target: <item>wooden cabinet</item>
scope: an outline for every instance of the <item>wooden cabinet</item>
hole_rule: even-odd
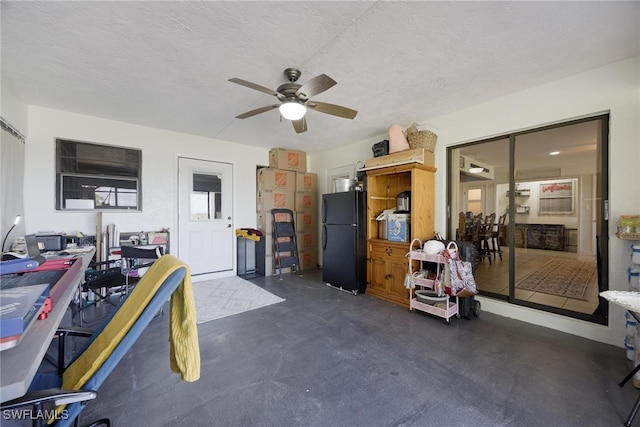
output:
[[[368,261],[366,294],[401,305],[409,307],[409,292],[404,286],[404,277],[408,270],[407,255],[410,250],[410,242],[415,238],[425,241],[434,238],[435,180],[435,168],[417,163],[379,168],[367,171],[367,257]],[[405,243],[393,242],[379,238],[377,216],[385,209],[396,208],[396,196],[405,191],[411,191],[410,230],[410,240]]]
[[[409,292],[404,286],[404,278],[408,270],[406,255],[407,244],[391,242],[386,243],[380,241],[378,242],[369,242],[369,248],[367,284],[366,293],[370,295],[391,301],[402,305],[408,303]]]
[[[515,237],[515,246],[537,249],[564,251],[565,247],[564,225],[546,224],[525,224],[515,223],[516,232]]]

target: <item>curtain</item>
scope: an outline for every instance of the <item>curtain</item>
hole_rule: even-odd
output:
[[[15,237],[24,235],[24,205],[23,194],[25,170],[25,145],[23,138],[19,133],[10,131],[3,126],[0,132],[0,192],[1,196],[0,219],[0,242],[4,239],[7,233],[14,224],[17,215],[21,215],[21,221],[11,232],[7,239],[6,248],[1,248],[0,250],[10,250],[11,243]]]

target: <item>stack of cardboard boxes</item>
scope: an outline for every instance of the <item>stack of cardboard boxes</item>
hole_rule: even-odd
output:
[[[317,174],[306,172],[306,152],[277,148],[271,150],[269,154],[269,168],[262,168],[257,171],[257,227],[265,235],[265,274],[270,275],[274,272],[277,262],[274,256],[273,227],[271,210],[275,208],[291,209],[294,213],[294,221],[300,266],[301,270],[317,268],[318,262],[318,211]]]

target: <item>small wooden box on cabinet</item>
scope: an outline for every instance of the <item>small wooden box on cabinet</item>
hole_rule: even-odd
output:
[[[367,170],[367,257],[368,261],[366,294],[403,306],[409,307],[409,292],[404,286],[404,277],[408,270],[407,255],[410,250],[410,243],[415,237],[424,242],[434,237],[435,181],[436,168],[417,163]],[[391,242],[378,236],[378,227],[377,216],[386,209],[396,208],[396,195],[407,190],[411,192],[410,208],[411,222],[410,238],[408,243]]]

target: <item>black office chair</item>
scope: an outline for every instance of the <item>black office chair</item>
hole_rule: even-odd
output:
[[[131,246],[121,246],[121,262],[122,274],[125,278],[125,285],[124,294],[126,295],[130,290],[129,288],[137,283],[151,265],[163,254],[161,247],[151,248],[142,248]]]
[[[1,404],[2,414],[46,414],[55,427],[70,426],[76,424],[79,415],[89,401],[96,398],[98,389],[170,297],[171,319],[169,330],[171,371],[181,374],[183,380],[189,382],[197,380],[200,374],[200,357],[197,333],[195,306],[189,268],[186,264],[171,255],[164,255],[152,267],[127,298],[123,300],[116,310],[93,332],[80,328],[61,328],[57,335],[62,346],[58,354],[64,354],[64,336],[86,336],[90,338],[67,365],[59,358],[59,373],[37,373],[25,396]],[[32,406],[32,412],[11,411],[25,406]],[[42,425],[42,416],[33,418],[33,425]],[[110,424],[109,419],[101,419],[91,425]],[[55,416],[52,406],[56,406]]]
[[[91,262],[85,274],[85,279],[81,285],[81,291],[88,294],[91,292],[94,296],[94,301],[85,303],[83,299],[79,299],[77,310],[80,314],[80,327],[84,321],[84,310],[91,305],[104,301],[109,303],[114,307],[118,304],[110,298],[115,294],[119,294],[121,299],[130,293],[133,286],[140,281],[146,271],[162,254],[162,247],[142,248],[131,246],[121,246],[120,259],[100,262]]]

